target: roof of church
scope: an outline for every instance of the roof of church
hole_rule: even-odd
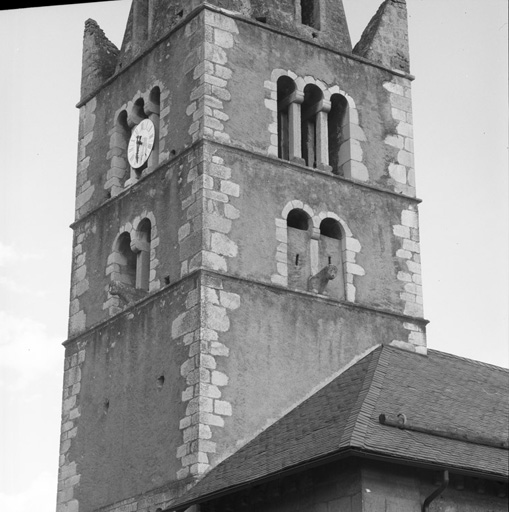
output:
[[[433,350],[425,356],[392,347],[383,346],[377,348],[343,372],[213,469],[171,508],[201,500],[224,489],[242,486],[268,477],[273,474],[336,455],[346,450],[352,450],[369,455],[387,457],[413,464],[501,477],[508,477],[507,451],[509,404],[507,396],[509,370]],[[407,422],[403,428],[389,425],[391,418]]]

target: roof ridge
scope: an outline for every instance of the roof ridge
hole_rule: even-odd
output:
[[[424,423],[415,423],[408,420],[404,414],[393,415],[389,414],[380,414],[379,419],[380,424],[405,430],[419,432],[425,434],[478,445],[482,445],[502,449],[509,450],[508,441],[499,437],[484,434],[484,433],[465,428],[449,427],[436,427],[430,424]]]
[[[475,365],[486,367],[502,371],[505,373],[509,373],[509,368],[504,367],[469,358],[464,356],[459,356],[459,355],[434,349],[428,347],[428,353],[430,352],[436,355],[446,356],[464,361],[466,361]]]
[[[361,390],[359,392],[358,397],[347,424],[344,429],[340,444],[341,447],[346,446],[363,446],[369,420],[372,414],[372,409],[377,402],[385,377],[390,353],[384,345],[381,350],[373,356],[368,367]]]

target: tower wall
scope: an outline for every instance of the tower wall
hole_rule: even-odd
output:
[[[425,323],[423,319],[417,205],[413,167],[410,86],[411,77],[349,53],[347,28],[341,32],[342,43],[334,48],[326,32],[347,24],[339,2],[329,24],[316,38],[300,23],[290,31],[278,17],[291,3],[281,1],[280,10],[256,1],[236,13],[201,4],[180,15],[175,1],[161,10],[161,19],[171,16],[170,33],[154,41],[139,27],[157,3],[141,6],[135,1],[117,63],[117,74],[82,100],[69,334],[66,351],[59,501],[59,512],[151,511],[170,502],[189,485],[361,353],[378,343],[390,343],[425,354]],[[126,152],[131,130],[143,117],[155,120],[157,143],[145,169],[129,169]],[[328,115],[338,100],[346,105],[338,131]],[[280,97],[281,77],[295,88],[287,100]],[[287,147],[282,143],[286,110],[291,140]],[[292,211],[305,219],[305,228],[292,225]],[[268,11],[264,23],[253,19],[256,9]],[[332,137],[339,137],[335,151],[329,151]],[[288,154],[304,144],[308,152]],[[308,101],[311,93],[321,98],[314,103]]]

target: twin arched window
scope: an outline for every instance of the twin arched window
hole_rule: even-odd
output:
[[[326,292],[329,296],[339,299],[345,299],[345,290],[343,256],[344,250],[344,235],[340,224],[336,219],[326,218],[322,220],[318,230],[314,229],[309,215],[303,209],[293,209],[287,215],[287,245],[288,285],[293,288],[308,289],[308,280],[329,265],[334,265],[338,271],[336,277],[327,284]]]
[[[346,98],[340,94],[333,94],[330,101],[326,100],[321,89],[313,84],[309,84],[305,87],[303,92],[298,91],[295,82],[287,76],[281,76],[277,81],[278,135],[278,156],[283,159],[302,163],[310,167],[331,171],[336,174],[343,174],[341,167],[344,162],[339,152],[344,152],[348,134],[346,128],[348,105]]]

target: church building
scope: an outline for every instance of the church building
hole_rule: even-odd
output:
[[[121,49],[109,41],[95,20],[86,20],[84,34],[70,310],[65,356],[57,512],[421,512],[500,512],[508,510],[508,370],[427,348],[422,293],[418,208],[414,172],[411,85],[406,1],[384,0],[354,47],[341,0],[133,0]]]

